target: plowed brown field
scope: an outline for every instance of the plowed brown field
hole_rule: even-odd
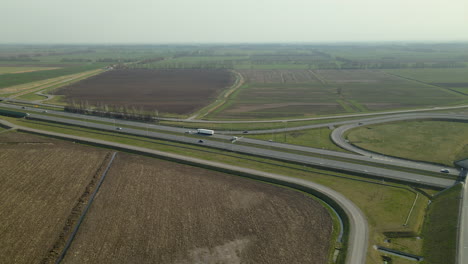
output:
[[[119,153],[89,212],[64,260],[64,263],[173,263],[187,264],[196,263],[327,263],[332,225],[329,213],[316,201],[300,193],[271,185],[204,169],[143,157]]]
[[[14,132],[0,133],[0,263],[39,263],[48,256],[49,252],[56,243],[64,228],[73,208],[104,161],[107,151],[91,148],[51,139]]]
[[[121,107],[125,106],[138,109],[142,108],[147,111],[156,111],[168,113],[184,114],[188,114],[197,110],[205,106],[215,99],[222,89],[230,86],[234,83],[234,78],[230,72],[222,70],[181,69],[167,70],[149,70],[139,69],[137,70],[112,70],[61,89],[55,92],[56,94],[65,95],[68,102],[72,101],[76,102],[85,101],[91,105],[102,104]]]

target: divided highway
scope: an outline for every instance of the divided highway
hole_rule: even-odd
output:
[[[412,169],[426,170],[432,172],[439,172],[442,167],[435,165],[422,162],[407,161],[399,159],[393,159],[377,158],[371,155],[364,156],[334,151],[294,145],[247,138],[243,137],[239,142],[253,144],[263,148],[276,148],[291,151],[297,151],[343,159],[354,160],[358,162],[374,163],[386,165],[397,166]],[[145,131],[152,129],[160,130],[163,132],[168,132],[174,134],[183,134],[189,131],[189,129],[166,126],[149,124],[139,122],[120,120],[109,118],[76,114],[57,111],[48,111],[49,113],[67,118],[79,119],[66,122],[66,123],[88,126],[92,124],[88,121],[95,121],[113,123],[117,126],[129,126],[138,127]],[[390,120],[387,118],[395,118],[394,115],[389,117],[379,117],[369,118],[358,121],[354,120],[312,125],[282,129],[265,130],[249,131],[249,134],[263,134],[276,133],[322,127],[332,127],[345,124],[357,124],[357,122],[362,122],[369,123],[375,121]],[[35,118],[61,122],[64,120],[48,116],[32,114],[35,112],[44,112],[41,109],[0,103],[0,107],[5,107],[29,112]],[[411,114],[396,116],[403,120],[407,119],[430,118],[437,116],[440,118],[448,118],[452,115],[430,114]],[[223,140],[229,142],[232,137],[225,131],[218,131],[211,138]],[[457,170],[452,168],[452,175],[457,176],[458,174]],[[133,130],[123,129],[126,133]],[[468,121],[468,116],[464,118]],[[137,135],[142,135],[140,131]]]
[[[263,157],[303,164],[346,172],[354,174],[367,175],[371,177],[380,177],[383,179],[388,179],[408,182],[441,188],[449,187],[455,183],[455,179],[434,177],[412,173],[381,168],[373,166],[342,161],[332,160],[324,158],[298,154],[264,148],[235,144],[225,140],[221,141],[213,140],[208,136],[204,137],[201,143],[199,138],[190,137],[180,133],[172,134],[132,128],[124,128],[118,131],[122,133],[155,138],[185,143],[192,144],[197,144],[209,147]],[[42,120],[74,125],[110,131],[116,131],[116,127],[112,125],[102,124],[59,117],[36,114],[31,113],[29,117]],[[169,128],[174,132],[181,130],[176,128]],[[93,117],[96,121],[100,117]],[[341,153],[337,152],[336,153],[341,155]]]

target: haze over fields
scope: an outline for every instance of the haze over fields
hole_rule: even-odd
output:
[[[169,1],[155,0],[102,0],[98,1],[88,0],[73,1],[51,0],[36,1],[32,0],[4,0],[2,4],[2,14],[0,18],[0,26],[1,43],[171,43],[282,42],[335,42],[390,41],[468,41],[467,27],[468,23],[468,1],[464,0],[339,0],[272,0],[266,1],[236,0],[175,0]]]

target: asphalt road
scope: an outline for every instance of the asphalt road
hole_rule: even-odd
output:
[[[442,166],[434,165],[428,163],[411,161],[403,159],[388,156],[376,153],[357,147],[345,140],[343,136],[345,132],[351,129],[366,125],[370,125],[389,122],[419,119],[447,120],[468,122],[468,115],[427,114],[411,114],[409,115],[404,115],[368,120],[361,120],[355,121],[351,124],[341,126],[333,130],[331,137],[334,143],[343,148],[352,152],[360,154],[364,156],[371,157],[375,160],[389,161],[392,164],[398,164],[401,166],[412,166],[427,170],[438,171],[443,168]],[[459,175],[460,171],[452,167],[450,174],[455,175]]]
[[[204,146],[263,157],[303,164],[326,169],[332,169],[350,173],[355,173],[385,179],[390,179],[443,188],[449,187],[455,183],[455,179],[441,178],[387,169],[366,165],[334,160],[291,153],[270,149],[234,144],[229,141],[220,141],[212,139],[208,136],[194,138],[181,134],[171,134],[131,128],[122,128],[122,130],[118,130],[112,125],[101,124],[90,122],[52,116],[48,116],[31,113],[29,117],[36,119],[80,126],[115,132],[118,131],[121,133],[161,139],[191,144],[196,144]]]
[[[135,151],[152,154],[158,156],[168,157],[176,160],[187,161],[193,163],[201,164],[213,167],[226,169],[231,171],[245,173],[260,176],[269,179],[279,180],[283,182],[290,183],[310,188],[327,196],[335,201],[345,212],[349,219],[350,230],[349,231],[347,256],[346,263],[348,264],[365,263],[368,245],[368,236],[369,232],[366,218],[360,209],[348,199],[341,194],[327,187],[308,181],[283,175],[270,173],[210,161],[193,158],[170,153],[164,152],[128,145],[89,138],[74,136],[65,134],[39,130],[15,125],[0,119],[0,123],[14,128],[36,133],[71,139],[79,141],[94,143]]]
[[[287,150],[304,152],[314,154],[353,160],[360,162],[365,162],[404,167],[407,168],[425,170],[433,172],[438,172],[444,167],[422,162],[417,162],[398,159],[390,159],[369,155],[364,156],[328,150],[267,141],[247,138],[244,137],[237,141],[257,145],[263,148],[279,148]],[[101,117],[76,114],[65,112],[48,110],[48,113],[65,117],[79,119],[71,122],[61,119],[32,114],[35,112],[43,112],[44,110],[32,107],[26,107],[8,104],[4,104],[0,103],[0,107],[6,107],[31,113],[31,117],[42,119],[53,120],[73,124],[79,124],[85,126],[90,126],[89,121],[95,121],[111,123],[115,123],[116,127],[124,125],[142,128],[139,130],[147,130],[154,129],[181,135],[191,130],[189,129],[150,124],[132,121],[119,120]],[[360,122],[370,123],[376,121],[380,122],[383,120],[393,120],[397,118],[404,120],[411,118],[431,118],[436,115],[440,118],[446,117],[450,117],[450,115],[430,114],[412,114],[407,115],[384,117],[377,117],[360,120]],[[311,125],[294,128],[287,128],[288,131],[306,129],[311,128],[335,126],[345,124],[354,124],[359,121],[354,120],[352,121],[345,121],[325,124]],[[229,142],[232,137],[231,135],[220,134],[217,132],[211,137]],[[286,129],[275,129],[273,130],[265,130],[251,131],[248,133],[277,133],[284,132]],[[137,132],[131,129],[124,128],[125,132],[137,133],[138,135],[142,135],[141,131]],[[455,168],[451,168],[451,173],[455,176],[459,174]],[[226,149],[226,145],[218,145],[215,146]],[[193,143],[193,141],[183,141],[187,143]],[[156,135],[149,133],[145,133],[145,135]]]

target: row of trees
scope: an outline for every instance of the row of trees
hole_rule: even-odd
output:
[[[140,107],[125,105],[121,106],[117,105],[111,105],[100,102],[98,102],[91,104],[86,100],[77,102],[75,101],[70,101],[69,105],[65,106],[64,110],[68,112],[84,114],[113,118],[130,120],[147,121],[147,122],[157,120],[159,116],[158,110],[152,111],[145,111],[140,105]]]

